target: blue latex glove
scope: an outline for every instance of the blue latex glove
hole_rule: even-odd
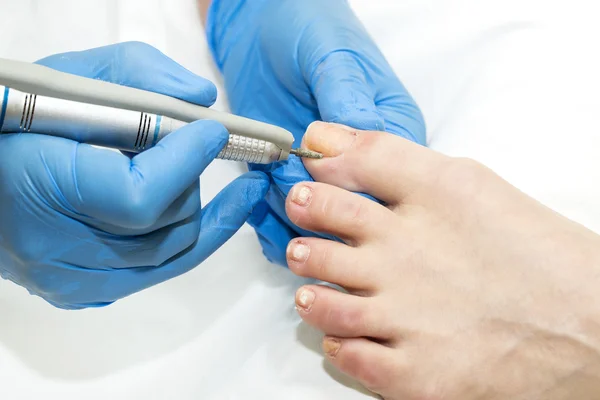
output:
[[[421,112],[350,8],[346,0],[213,0],[207,19],[207,31],[208,41],[217,65],[222,72],[232,111],[237,114],[281,126],[293,132],[298,146],[308,125],[315,120],[339,123],[367,130],[384,130],[425,145],[425,125]],[[257,229],[266,257],[273,262],[286,266],[285,251],[288,242],[297,235],[308,236],[314,235],[293,225],[286,216],[284,206],[285,198],[295,183],[312,180],[300,160],[293,156],[288,161],[270,166],[250,166],[254,170],[261,169],[269,173],[273,184],[264,204],[256,209],[249,222]]]
[[[0,274],[60,308],[75,309],[107,305],[119,299],[187,272],[199,264],[228,240],[245,222],[256,204],[265,197],[269,184],[268,178],[262,173],[249,173],[233,182],[202,210],[200,204],[199,176],[227,142],[228,134],[222,125],[211,121],[198,121],[174,132],[155,147],[131,159],[120,153],[63,139],[33,134],[0,135]],[[216,97],[216,89],[213,84],[189,72],[153,48],[139,43],[127,43],[87,51],[63,54],[41,60],[40,64],[71,73],[161,93],[210,107]]]

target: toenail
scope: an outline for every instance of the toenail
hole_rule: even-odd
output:
[[[341,347],[341,343],[339,340],[331,338],[325,338],[323,341],[323,349],[327,356],[332,357],[330,358],[335,358]]]
[[[326,157],[337,157],[349,150],[353,145],[360,132],[350,127],[336,124],[315,124],[315,127],[308,130],[304,138],[308,148],[321,153]]]
[[[297,204],[301,206],[306,206],[310,203],[312,196],[312,191],[309,187],[305,186],[301,186],[297,187],[294,187],[292,193],[292,201]]]
[[[297,242],[291,242],[288,248],[288,258],[294,261],[303,263],[307,260],[310,254],[310,250],[309,246],[303,243]]]
[[[316,296],[313,290],[307,289],[301,289],[298,293],[296,299],[296,303],[303,311],[308,312],[311,308]]]

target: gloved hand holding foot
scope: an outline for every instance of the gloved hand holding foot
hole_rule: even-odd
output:
[[[265,195],[269,185],[267,177],[260,172],[250,173],[233,182],[208,205],[201,210],[199,176],[228,141],[228,133],[222,125],[211,121],[200,121],[188,125],[165,138],[153,148],[133,157],[60,138],[31,134],[0,134],[0,275],[24,287],[57,307],[69,309],[103,306],[191,270],[226,242],[245,222],[255,206]],[[127,43],[85,51],[51,56],[38,63],[62,71],[160,93],[209,107],[216,100],[216,89],[212,83],[191,73],[150,46],[138,43]]]
[[[208,7],[207,20],[207,32],[209,44],[216,62],[223,75],[232,111],[237,114],[281,126],[294,133],[298,145],[309,123],[318,120],[341,123],[360,129],[385,131],[425,145],[425,125],[419,109],[345,0],[251,0],[211,0],[199,0],[200,6]],[[265,203],[255,211],[250,221],[257,230],[266,255],[273,262],[286,265],[285,248],[290,239],[298,235],[314,235],[290,223],[285,213],[285,198],[294,184],[312,179],[298,158],[293,156],[288,161],[268,167],[250,166],[255,170],[264,170],[269,173],[274,184],[269,192]]]

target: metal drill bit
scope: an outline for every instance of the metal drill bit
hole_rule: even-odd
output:
[[[322,159],[323,155],[320,153],[306,149],[301,148],[298,148],[290,150],[290,153],[299,157],[313,159]]]

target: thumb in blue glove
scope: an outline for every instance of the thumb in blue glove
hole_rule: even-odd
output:
[[[122,154],[63,139],[33,134],[0,135],[0,274],[60,308],[73,309],[103,306],[187,272],[202,262],[230,238],[244,223],[257,203],[264,197],[269,185],[267,178],[261,173],[246,174],[229,185],[203,210],[200,206],[199,176],[227,142],[228,132],[217,122],[200,121],[188,125],[165,138],[155,147],[130,159]],[[137,43],[127,43],[83,52],[55,56],[39,62],[53,68],[85,76],[154,91],[206,106],[212,105],[216,91],[211,83],[190,73],[151,47]]]

